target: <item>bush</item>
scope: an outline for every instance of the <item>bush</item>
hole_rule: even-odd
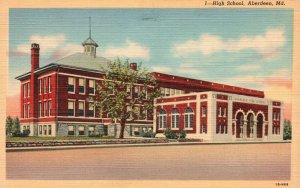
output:
[[[169,128],[167,128],[166,130],[165,128],[164,134],[167,139],[177,139],[178,137],[178,136],[174,131]]]
[[[99,132],[94,132],[90,134],[89,137],[103,137],[103,134]]]
[[[179,137],[178,135],[179,139],[186,138],[186,134],[187,134],[185,130],[181,130],[179,133]]]
[[[147,131],[142,134],[143,137],[151,138],[155,138],[156,133],[151,130],[149,131]]]
[[[289,120],[285,120],[284,123],[283,138],[285,140],[291,140],[292,138],[292,131],[291,122]]]
[[[28,129],[25,130],[24,129],[22,133],[20,130],[17,130],[12,133],[13,138],[14,137],[25,137],[29,136],[30,132],[30,130]]]

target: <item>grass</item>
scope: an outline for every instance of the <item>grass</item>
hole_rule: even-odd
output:
[[[6,141],[14,142],[31,141],[50,141],[67,140],[88,140],[105,139],[113,139],[116,138],[111,136],[107,137],[96,137],[78,136],[66,136],[48,137],[39,137],[35,136],[23,137],[17,137],[7,136],[6,139]]]

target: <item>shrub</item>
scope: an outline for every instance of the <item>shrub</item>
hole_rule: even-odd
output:
[[[291,122],[289,120],[285,120],[284,122],[284,126],[283,135],[284,140],[291,140],[292,138],[292,129]]]
[[[142,134],[143,137],[154,138],[155,138],[156,133],[151,130],[149,131],[147,131]]]
[[[25,130],[24,129],[22,133],[20,130],[17,130],[12,133],[13,138],[14,137],[25,137],[29,136],[30,132],[30,130],[28,129]]]
[[[26,130],[23,130],[22,136],[25,137],[29,136],[30,132],[30,130],[28,129],[24,129]]]
[[[179,133],[179,139],[186,138],[186,134],[187,134],[185,130],[181,130]]]
[[[164,134],[167,139],[177,139],[178,137],[178,136],[174,131],[169,128],[167,128],[166,130],[165,128]]]
[[[89,137],[103,137],[103,134],[99,132],[94,132],[90,134]]]

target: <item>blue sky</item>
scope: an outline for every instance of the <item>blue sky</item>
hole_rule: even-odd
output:
[[[289,102],[291,85],[293,13],[292,9],[10,9],[9,16],[9,87],[8,95],[18,94],[20,87],[14,77],[30,70],[30,42],[40,43],[41,53],[40,67],[69,54],[83,51],[81,44],[88,36],[89,28],[88,16],[92,16],[92,37],[99,45],[97,55],[113,59],[117,56],[130,58],[131,61],[140,62],[150,70],[240,86],[263,90],[268,97],[275,98]],[[278,90],[286,89],[287,93],[280,95]]]

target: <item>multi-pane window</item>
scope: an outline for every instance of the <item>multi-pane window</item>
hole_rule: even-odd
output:
[[[28,104],[27,107],[27,117],[30,118],[30,104]]]
[[[47,135],[47,125],[44,125],[43,128],[44,135]]]
[[[139,86],[135,86],[134,89],[134,98],[138,98],[139,96]]]
[[[84,116],[84,103],[85,105],[84,101],[79,101],[78,104],[78,115],[80,116]]]
[[[42,117],[42,102],[39,102],[39,117]]]
[[[170,89],[170,96],[176,95],[175,94],[175,89]]]
[[[75,78],[72,77],[68,77],[68,88],[67,88],[69,93],[75,93]]]
[[[207,106],[202,106],[202,117],[206,117],[207,113]]]
[[[73,125],[69,125],[68,128],[68,135],[75,135],[74,125],[73,127]]]
[[[48,115],[47,110],[47,101],[44,101],[43,104],[43,112],[44,110],[43,116],[47,116]]]
[[[191,108],[187,108],[185,111],[184,117],[185,115],[185,128],[193,128],[194,120],[194,114],[192,109]]]
[[[42,92],[42,79],[39,79],[39,93],[41,96]]]
[[[26,104],[23,104],[23,118],[26,118],[27,113],[26,112]]]
[[[39,135],[42,135],[42,125],[39,125]]]
[[[48,102],[48,115],[51,116],[52,114],[52,101],[50,99]]]
[[[43,83],[44,93],[47,93],[47,89],[48,89],[46,84],[47,82],[46,78],[43,78]]]
[[[52,90],[51,79],[53,77],[49,76],[48,79],[48,90],[50,94]]]
[[[79,94],[84,94],[85,92],[85,79],[81,78],[79,78],[79,87],[78,85]]]
[[[94,134],[95,128],[96,127],[90,126],[88,130],[89,131],[89,135],[91,135],[93,132]]]
[[[28,83],[27,86],[27,95],[29,98],[30,94],[30,83]]]
[[[159,128],[162,129],[166,128],[167,126],[167,114],[165,110],[161,109],[159,113],[158,118]]]
[[[93,102],[89,102],[89,106],[88,115],[90,117],[94,117],[95,113],[94,115],[95,110],[94,103]]]
[[[220,118],[222,115],[222,108],[221,107],[217,107],[217,113]]]
[[[170,88],[165,88],[165,96],[170,96]]]
[[[225,107],[223,110],[223,116],[226,117],[227,115],[227,109]]]
[[[179,114],[178,110],[174,108],[172,111],[171,118],[171,127],[174,128],[179,128]]]
[[[81,124],[78,128],[78,132],[79,130],[78,134],[80,135],[84,135],[85,127],[82,125]]]
[[[207,128],[206,124],[202,124],[201,128],[201,132],[205,134],[207,133]]]
[[[75,114],[75,101],[68,101],[68,116],[74,116]]]
[[[27,89],[26,84],[23,84],[23,97],[26,98],[27,96]]]
[[[48,125],[48,135],[51,135],[52,134],[52,130],[51,125]]]
[[[95,93],[95,80],[89,80],[89,94],[90,94],[94,95]]]

